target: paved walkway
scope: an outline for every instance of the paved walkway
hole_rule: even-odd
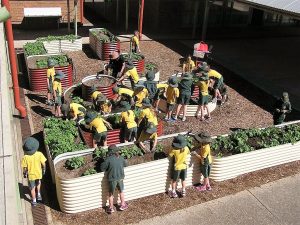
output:
[[[228,196],[205,203],[181,210],[173,212],[165,216],[152,218],[147,220],[142,221],[137,225],[169,225],[183,225],[181,224],[190,225],[199,224],[222,225],[300,225],[300,174],[295,175],[297,176],[288,177],[262,186],[238,193],[234,195]]]

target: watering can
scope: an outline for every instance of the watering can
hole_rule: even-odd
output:
[[[5,5],[4,7],[0,7],[0,22],[4,22],[11,17],[10,13],[9,12],[6,8]]]

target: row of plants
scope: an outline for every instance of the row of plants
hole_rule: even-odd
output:
[[[45,138],[45,142],[49,147],[50,152],[53,158],[61,154],[68,152],[72,152],[86,149],[87,148],[80,139],[78,129],[74,120],[63,120],[59,118],[50,117],[43,120],[44,126]]]
[[[118,41],[117,37],[111,33],[106,29],[102,28],[104,29],[95,29],[90,32],[98,39],[102,42],[105,43],[113,43]]]
[[[24,49],[26,57],[27,56],[38,55],[42,55],[47,53],[42,42],[38,41],[34,42],[29,42],[24,45]]]
[[[48,60],[50,59],[54,61],[56,67],[57,66],[65,66],[69,65],[69,61],[67,56],[65,55],[58,55],[56,56],[51,56],[47,58],[41,59],[36,60],[36,67],[39,69],[43,69],[48,67]]]
[[[66,160],[65,165],[65,167],[69,169],[70,170],[78,169],[82,167],[86,164],[84,157],[80,156],[78,157],[74,157],[70,159]],[[96,169],[92,168],[88,168],[90,169],[84,170],[86,171],[82,173],[81,176],[85,176],[95,174],[97,173]]]
[[[139,61],[145,58],[144,57],[142,54],[138,53],[125,53],[127,54],[122,54],[122,57],[123,55],[125,61],[128,61],[129,59]]]
[[[277,127],[270,127],[263,129],[254,128],[252,129],[238,130],[234,132],[227,136],[220,136],[215,139],[212,144],[212,148],[215,154],[219,157],[230,155],[243,153],[264,148],[267,148],[289,143],[293,144],[300,141],[300,126],[297,124],[291,124],[293,125],[288,125],[281,128]]]
[[[69,41],[73,43],[77,38],[78,40],[78,36],[71,34],[67,35],[59,36],[54,36],[50,35],[46,37],[43,37],[37,38],[37,41],[41,42],[45,42],[58,41],[65,40]]]

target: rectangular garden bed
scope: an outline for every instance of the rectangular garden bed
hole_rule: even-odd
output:
[[[43,43],[44,47],[49,54],[62,52],[71,51],[81,51],[82,49],[82,37],[73,35],[67,35],[63,36],[51,36],[38,38],[37,41],[41,41]]]

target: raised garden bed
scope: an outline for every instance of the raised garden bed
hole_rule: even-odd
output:
[[[70,62],[70,60],[66,55],[60,54],[62,55],[48,55],[28,56],[26,60],[27,62],[28,80],[29,78],[30,89],[33,91],[46,91],[47,89],[47,59],[49,58],[53,58],[56,63],[55,69],[61,71],[65,74],[65,78],[62,80],[62,84],[63,88],[66,88],[72,85],[73,80],[73,66]]]
[[[112,122],[117,120],[119,120],[115,118],[120,116],[117,115],[110,115],[107,119],[113,126],[114,129],[112,130],[108,130],[107,137],[107,141],[108,145],[116,144],[120,144],[122,141],[122,132],[119,126],[116,122]],[[83,128],[84,127],[79,127],[79,130],[83,140],[86,145],[92,148],[93,146],[93,136],[92,132],[88,130]],[[158,136],[162,136],[163,134],[163,121],[159,120],[157,128],[157,132]]]
[[[89,34],[90,46],[94,53],[102,60],[109,60],[109,56],[111,52],[120,50],[120,40],[114,35],[110,32],[104,28],[94,28],[89,30]]]
[[[54,160],[57,196],[61,210],[67,213],[75,213],[85,211],[91,209],[99,208],[106,205],[108,193],[107,179],[103,172],[99,173],[75,178],[63,178],[61,175],[61,164],[59,169],[58,167],[61,162],[76,156],[85,156],[93,154],[93,150],[87,150],[79,153],[69,153],[61,155]],[[125,167],[125,177],[124,182],[126,190],[126,200],[131,200],[164,192],[170,188],[171,181],[170,177],[171,165],[168,158],[158,160]],[[199,182],[199,177],[200,177],[198,160],[193,156],[191,161],[189,158],[189,166],[187,176],[187,185],[191,185]],[[172,140],[177,134],[159,137],[159,143],[167,139]],[[120,147],[128,146],[132,143],[127,144],[121,144]],[[83,189],[85,192],[84,196],[81,194]],[[197,179],[193,179],[194,176]]]
[[[45,50],[46,48],[47,53],[51,53],[49,54],[55,53],[69,51],[78,51],[82,50],[82,37],[73,35],[65,35],[63,36],[51,36],[38,38],[37,41],[39,41],[43,43]]]
[[[130,59],[133,63],[137,70],[138,74],[142,74],[144,72],[145,66],[145,58],[142,54],[136,53],[130,53],[132,54],[126,53],[122,53],[123,58],[124,56],[125,61],[126,61]]]
[[[92,86],[96,87],[98,91],[99,91],[105,95],[108,99],[112,99],[116,96],[115,95],[112,90],[113,88],[116,84],[114,79],[113,78],[113,77],[106,75],[98,75],[98,77],[97,79],[97,75],[91,75],[82,79],[82,98],[87,101],[91,101]]]

